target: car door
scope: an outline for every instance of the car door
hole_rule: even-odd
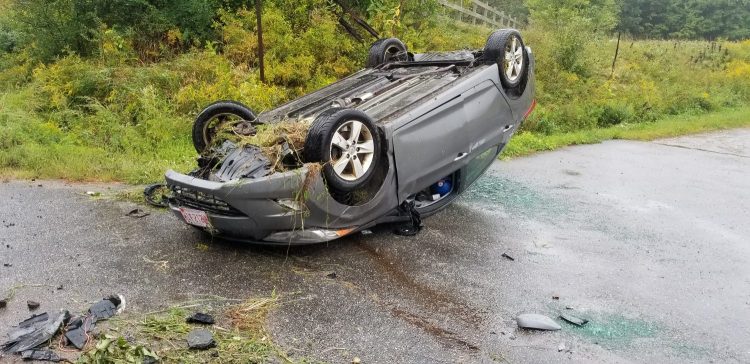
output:
[[[463,92],[463,102],[467,123],[465,132],[470,141],[470,159],[501,143],[504,139],[505,134],[513,131],[517,126],[506,98],[493,81],[488,79]]]
[[[463,104],[463,96],[459,95],[435,109],[395,130],[393,138],[393,143],[398,185],[399,202],[403,201],[409,196],[433,184],[442,178],[461,168],[465,163],[470,150],[470,143],[466,128],[467,124],[466,114]]]

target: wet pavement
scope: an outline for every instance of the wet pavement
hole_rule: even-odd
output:
[[[147,311],[206,295],[239,298],[279,293],[282,303],[269,317],[268,326],[274,340],[290,354],[343,364],[358,356],[365,363],[619,362],[701,362],[750,363],[750,186],[750,130],[743,129],[651,142],[612,141],[597,145],[582,146],[494,164],[490,171],[450,208],[426,220],[424,232],[413,238],[394,236],[387,227],[320,246],[286,249],[258,247],[215,241],[180,223],[170,214],[156,211],[141,219],[124,216],[135,206],[131,203],[91,199],[84,191],[109,191],[123,188],[118,185],[67,184],[49,181],[13,181],[0,184],[0,265],[0,288],[0,293],[25,283],[6,309],[0,309],[0,335],[29,314],[26,299],[42,302],[39,312],[61,308],[84,310],[89,303],[111,293],[124,294],[130,311]],[[566,324],[557,332],[529,332],[517,329],[514,319],[520,313],[540,313],[555,318],[563,311],[591,320],[584,328]]]

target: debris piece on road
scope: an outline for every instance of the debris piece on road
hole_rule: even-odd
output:
[[[10,263],[4,263],[4,265],[3,263],[4,267],[10,267],[14,266]]]
[[[562,351],[566,350],[566,348],[565,343],[560,343],[558,347],[558,352],[562,352]]]
[[[215,323],[213,316],[204,313],[198,312],[197,312],[192,315],[186,318],[186,322],[189,323],[202,324],[211,325]]]
[[[587,321],[589,320],[579,318],[568,314],[563,313],[559,317],[567,322],[568,322],[577,326],[582,326],[589,322]]]
[[[142,218],[150,215],[151,214],[139,208],[137,208],[130,211],[125,215],[127,216],[137,218]]]
[[[560,298],[561,297],[557,294],[553,294],[552,297],[553,300],[559,300]]]
[[[7,307],[7,301],[8,303],[7,299],[4,299],[0,300],[0,309],[3,308]]]
[[[511,261],[515,261],[515,258],[506,253],[503,253],[502,256],[503,257]]]
[[[70,321],[66,328],[64,336],[69,344],[72,345],[81,351],[83,349],[88,339],[86,334],[93,328],[94,324],[92,323],[90,318],[86,317],[78,317]]]
[[[361,235],[369,235],[373,234],[372,230],[368,229],[365,229],[361,231]]]
[[[97,197],[101,195],[101,193],[100,192],[92,191],[88,191],[87,190],[86,195],[93,197]]]
[[[332,279],[336,279],[337,277],[337,273],[335,272],[331,272],[326,275],[326,277]]]
[[[51,362],[60,362],[61,358],[54,352],[50,350],[43,350],[34,349],[30,350],[26,350],[21,353],[21,358],[24,360],[50,361]]]
[[[39,302],[31,300],[28,300],[27,302],[27,306],[29,310],[35,310],[39,308],[41,304]]]
[[[354,357],[352,361],[352,364],[359,364],[361,363],[361,359],[358,357]]]
[[[161,183],[149,185],[144,188],[144,199],[151,205],[155,207],[162,208],[166,208],[169,206],[167,202],[169,198],[169,189],[166,185]]]
[[[92,305],[85,316],[78,317],[70,321],[65,331],[64,335],[70,345],[82,350],[89,339],[88,333],[94,329],[96,322],[110,318],[120,311],[124,305],[124,300],[121,296],[115,295],[111,295]]]
[[[521,314],[516,318],[518,326],[522,328],[527,329],[543,330],[552,331],[561,330],[561,326],[554,321],[550,318],[546,316],[538,314]]]
[[[124,299],[120,296],[116,295],[112,295],[105,298],[91,306],[88,311],[94,323],[100,320],[108,319],[113,316],[117,313],[123,308],[124,304]]]
[[[36,315],[20,323],[17,328],[8,334],[8,341],[2,344],[2,351],[10,353],[18,353],[35,348],[47,342],[57,333],[61,326],[70,316],[68,311],[63,311],[53,317],[47,313]]]
[[[58,290],[63,290],[64,288],[64,286],[62,284],[58,286],[55,288]]]
[[[574,309],[574,307],[569,305],[568,304],[565,308],[568,310],[570,310]]]
[[[197,329],[190,332],[187,337],[188,347],[191,349],[200,350],[204,350],[215,347],[216,343],[211,332],[207,330],[203,329]]]

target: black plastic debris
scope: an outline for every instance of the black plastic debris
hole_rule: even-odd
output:
[[[137,208],[130,211],[125,215],[127,216],[137,218],[142,218],[150,215],[151,214],[139,208]]]
[[[335,279],[337,278],[337,274],[336,272],[333,272],[329,273],[325,276],[331,279]]]
[[[64,336],[66,339],[68,344],[73,346],[80,350],[83,349],[88,339],[87,334],[89,332],[93,329],[94,325],[89,317],[83,316],[85,317],[77,317],[71,320],[66,329]]]
[[[273,170],[271,161],[263,154],[261,149],[255,146],[245,146],[243,147],[238,147],[228,154],[218,171],[214,175],[218,180],[224,182],[240,178],[248,178],[250,179],[263,177],[269,174]]]
[[[61,358],[54,352],[50,350],[39,350],[33,349],[35,350],[26,350],[21,353],[21,358],[24,360],[49,361],[52,362],[60,362]]]
[[[215,347],[216,343],[211,332],[207,330],[203,329],[197,329],[190,332],[187,337],[188,347],[191,349],[200,350],[204,350]]]
[[[80,350],[84,347],[89,337],[88,333],[94,329],[96,322],[110,318],[116,314],[123,302],[121,296],[112,295],[105,298],[91,306],[86,315],[72,319],[67,327],[64,335],[68,343]]]
[[[31,300],[28,300],[27,302],[27,306],[29,310],[35,310],[39,308],[41,304],[39,302]]]
[[[7,306],[7,299],[4,299],[0,300],[0,309],[8,307]]]
[[[49,341],[58,331],[63,323],[69,319],[69,315],[68,311],[63,311],[58,314],[51,316],[47,313],[36,315],[20,323],[17,328],[8,334],[8,341],[2,344],[2,351],[10,353],[18,353],[35,348]]]
[[[10,263],[4,263],[3,266],[6,267],[11,267],[14,266]]]
[[[502,256],[503,257],[511,261],[515,261],[515,258],[506,253],[503,253]]]
[[[89,308],[89,314],[92,318],[93,322],[94,323],[100,320],[107,319],[115,315],[118,309],[122,302],[122,299],[118,296],[112,295],[107,297],[96,303]]]
[[[559,317],[569,323],[573,324],[577,326],[584,326],[587,322],[588,324],[588,320],[579,318],[575,316],[568,314],[563,313]]]
[[[197,312],[187,318],[186,321],[188,323],[202,324],[211,325],[215,323],[213,316],[204,313],[198,312]]]
[[[552,331],[561,330],[561,326],[554,321],[550,318],[546,316],[538,314],[520,314],[516,319],[518,326],[522,328],[527,329],[543,330]]]

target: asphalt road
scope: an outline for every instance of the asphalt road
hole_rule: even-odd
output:
[[[8,308],[0,311],[0,335],[28,314],[24,303],[28,298],[43,302],[41,310],[88,307],[86,303],[113,292],[125,295],[129,310],[146,311],[207,293],[227,297],[266,296],[275,289],[283,301],[267,322],[275,341],[293,355],[303,355],[335,363],[349,362],[357,355],[364,363],[519,362],[641,362],[684,363],[689,362],[750,363],[750,130],[746,129],[650,142],[612,141],[597,145],[575,147],[506,162],[499,162],[460,200],[445,211],[425,221],[426,229],[413,238],[397,237],[385,229],[319,246],[289,249],[272,249],[211,241],[166,213],[155,212],[141,220],[124,216],[133,204],[89,198],[84,191],[116,189],[122,186],[67,184],[62,182],[12,181],[0,184],[0,263],[13,265],[0,267],[0,293],[18,284],[43,284],[19,290]],[[581,328],[565,324],[559,332],[529,332],[517,329],[514,318],[521,313],[542,313],[554,318],[566,310],[591,321]]]

